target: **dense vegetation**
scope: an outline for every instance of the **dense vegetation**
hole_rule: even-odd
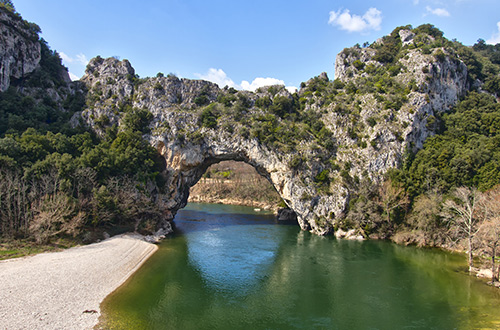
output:
[[[424,25],[417,28],[405,27],[397,28],[380,42],[368,46],[376,51],[374,58],[380,65],[366,65],[358,60],[352,62],[351,74],[355,78],[344,87],[340,81],[325,82],[318,79],[312,84],[302,86],[314,93],[322,93],[323,99],[337,101],[341,97],[347,100],[339,109],[341,114],[348,117],[353,124],[356,120],[356,99],[343,96],[372,93],[376,99],[384,105],[382,112],[368,119],[365,124],[373,126],[402,106],[408,93],[423,88],[412,81],[404,87],[393,76],[405,69],[399,60],[405,57],[409,49],[418,49],[424,54],[433,54],[436,61],[461,60],[467,65],[469,82],[471,91],[449,112],[427,118],[427,125],[434,128],[437,134],[426,141],[423,149],[415,153],[408,151],[401,168],[389,172],[386,181],[376,185],[368,179],[355,181],[346,180],[353,192],[346,215],[339,224],[339,227],[351,228],[356,227],[367,236],[389,238],[401,243],[437,246],[463,249],[475,254],[486,255],[494,259],[499,238],[500,216],[498,207],[500,176],[500,105],[497,98],[500,94],[500,44],[488,45],[482,40],[470,47],[445,39],[442,32],[431,25]],[[403,48],[398,35],[401,28],[412,30],[414,43]],[[358,46],[344,51],[346,55],[356,58],[361,48]],[[353,125],[350,133],[354,137],[359,137],[359,126]],[[460,216],[466,208],[472,209],[467,219]],[[375,141],[371,141],[371,146],[376,147]]]
[[[73,128],[70,124],[70,120],[76,111],[80,111],[85,103],[85,90],[76,82],[71,89],[62,79],[65,69],[58,54],[50,49],[43,40],[39,40],[41,47],[40,67],[23,80],[17,81],[5,92],[0,95],[0,237],[34,238],[41,243],[47,243],[51,237],[58,235],[70,235],[77,236],[83,233],[82,229],[110,230],[119,225],[135,227],[142,220],[163,216],[163,208],[159,205],[162,183],[160,173],[162,164],[155,150],[142,137],[144,115],[131,110],[122,128],[110,127],[105,135],[99,137],[92,131],[83,127]],[[139,229],[155,230],[151,222],[143,221]],[[60,102],[49,96],[48,90],[63,96]],[[85,240],[96,239],[90,231],[79,237]],[[9,6],[9,2],[4,2],[2,6]]]

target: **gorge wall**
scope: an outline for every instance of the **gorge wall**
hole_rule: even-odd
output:
[[[39,29],[36,25],[27,23],[15,14],[3,8],[0,8],[0,79],[0,91],[4,93],[10,85],[11,79],[20,79],[32,72],[37,68],[41,59],[41,47],[38,41],[38,33]]]
[[[166,219],[172,220],[178,210],[186,205],[190,190],[210,165],[226,160],[242,161],[251,165],[272,184],[285,203],[296,212],[301,228],[320,235],[331,233],[338,227],[361,183],[378,184],[388,170],[401,165],[406,155],[422,147],[424,141],[436,131],[441,113],[448,111],[471,88],[480,89],[481,82],[472,78],[468,71],[462,45],[443,38],[442,32],[431,26],[425,25],[414,29],[410,26],[397,28],[390,34],[366,47],[357,46],[343,50],[336,58],[334,81],[324,73],[302,84],[299,92],[291,94],[282,86],[262,87],[255,92],[241,91],[200,80],[180,79],[172,75],[140,79],[128,60],[97,57],[91,60],[81,82],[70,82],[67,71],[60,64],[50,75],[43,72],[52,66],[39,64],[50,57],[60,60],[38,36],[39,27],[23,20],[17,14],[0,7],[1,34],[0,63],[0,92],[14,85],[24,96],[50,96],[61,111],[69,111],[63,107],[64,100],[85,92],[87,105],[71,119],[73,126],[84,124],[103,137],[110,130],[122,130],[128,127],[140,132],[164,159],[162,175],[164,184],[159,195],[167,210]],[[159,220],[156,228],[169,226],[163,220]],[[53,77],[40,85],[41,76]]]
[[[355,47],[343,50],[335,60],[335,80],[331,81],[325,73],[302,84],[299,93],[291,94],[282,86],[262,87],[254,93],[219,87],[210,82],[159,75],[153,78],[139,79],[128,60],[93,58],[82,80],[88,89],[87,107],[73,119],[80,117],[102,135],[111,126],[141,125],[145,137],[165,159],[165,200],[172,220],[178,210],[186,205],[190,190],[210,165],[225,160],[243,161],[255,167],[258,172],[270,181],[287,205],[296,212],[301,228],[320,235],[332,233],[343,216],[356,185],[363,181],[378,182],[389,169],[400,166],[406,152],[421,148],[423,143],[437,128],[436,117],[453,106],[469,90],[471,82],[466,66],[454,49],[436,42],[436,36],[408,28],[401,28],[367,48]],[[387,60],[384,50],[396,48]]]

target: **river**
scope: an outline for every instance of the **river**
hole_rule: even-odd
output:
[[[175,218],[177,234],[162,243],[159,250],[121,287],[102,303],[102,327],[106,329],[455,329],[500,328],[500,291],[466,274],[466,256],[430,249],[405,247],[382,241],[344,241],[329,237],[320,237],[300,231],[298,227],[275,225],[272,215],[255,212],[252,208],[209,204],[189,204]]]

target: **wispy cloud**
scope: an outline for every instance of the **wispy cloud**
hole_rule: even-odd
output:
[[[486,40],[486,43],[496,45],[498,43],[500,43],[500,21],[498,22],[497,23],[497,32],[494,33],[490,39]]]
[[[375,8],[371,8],[361,16],[355,14],[351,15],[349,10],[347,9],[335,11],[331,11],[329,14],[329,19],[328,24],[340,27],[340,29],[345,30],[351,32],[365,32],[371,30],[380,30],[380,26],[382,22],[382,12]]]
[[[70,79],[73,81],[79,80],[80,78],[74,74],[70,72],[68,72],[69,74]]]
[[[221,69],[210,68],[207,73],[203,74],[195,73],[195,76],[201,79],[205,80],[210,81],[217,84],[221,88],[227,86],[239,89],[254,91],[261,87],[273,85],[285,85],[284,81],[279,79],[268,77],[267,78],[259,77],[256,78],[251,82],[244,80],[238,85],[233,80],[229,78],[225,72]],[[293,86],[285,86],[289,91],[293,93],[298,89]]]
[[[428,14],[430,14],[442,17],[449,17],[450,15],[450,14],[446,9],[442,8],[431,8],[430,6],[426,6],[426,10]]]
[[[82,69],[87,65],[89,61],[86,56],[82,53],[79,54],[74,57],[72,57],[63,52],[59,52],[59,56],[60,56],[62,60],[64,65],[65,65],[70,69],[69,74],[71,80],[73,81],[81,79],[78,76],[71,72],[72,69],[78,71]]]
[[[63,52],[59,52],[59,54],[62,60],[67,63],[75,63],[83,65],[87,65],[89,61],[85,55],[81,53],[77,55],[75,56],[77,57],[71,57],[66,54]]]

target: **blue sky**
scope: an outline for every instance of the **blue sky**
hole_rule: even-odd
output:
[[[335,57],[343,48],[374,41],[392,31],[395,27],[410,24],[415,27],[424,23],[430,23],[442,30],[447,38],[456,39],[466,45],[473,45],[480,37],[492,43],[500,43],[500,0],[388,0],[384,1],[328,0],[276,0],[229,1],[223,0],[145,0],[141,1],[117,0],[13,0],[15,7],[26,20],[37,23],[42,28],[42,35],[53,49],[59,52],[73,77],[82,77],[88,59],[99,55],[103,57],[116,56],[122,59],[128,59],[141,77],[154,76],[159,72],[175,74],[180,77],[211,80],[222,86],[227,85],[251,90],[261,85],[281,82],[289,86],[297,86],[324,71],[333,79]]]

